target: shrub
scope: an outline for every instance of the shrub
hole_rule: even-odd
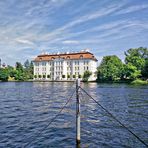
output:
[[[70,75],[67,75],[67,78],[70,78]]]
[[[93,73],[89,71],[85,71],[83,77],[83,81],[86,82],[87,82],[89,78],[92,74]]]
[[[47,75],[47,78],[51,78],[50,75]]]
[[[132,80],[131,84],[136,85],[144,85],[148,84],[148,82],[147,81],[139,80],[141,79],[137,79],[133,81]]]
[[[76,75],[73,75],[73,78],[76,78]]]
[[[80,76],[79,74],[78,78],[82,78],[81,74]]]
[[[62,75],[62,78],[65,78],[65,75]]]

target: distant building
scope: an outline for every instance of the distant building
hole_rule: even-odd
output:
[[[95,73],[97,69],[97,60],[93,54],[87,51],[80,51],[82,52],[72,53],[64,53],[58,54],[60,53],[54,54],[45,54],[39,55],[35,58],[33,62],[34,64],[34,75],[36,80],[42,80],[40,79],[49,80],[73,80],[79,77],[81,79],[84,73],[84,72],[88,70],[88,71],[92,72],[92,74],[89,79],[89,81],[93,81],[96,80],[96,75]]]
[[[0,58],[0,68],[6,68],[7,66],[4,62],[2,65],[2,60]]]

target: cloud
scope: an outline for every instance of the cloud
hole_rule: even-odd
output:
[[[80,41],[72,40],[66,40],[61,43],[66,44],[78,44],[79,42]]]
[[[24,44],[34,45],[34,43],[28,40],[21,39],[17,38],[19,39],[15,39],[16,42]]]
[[[46,35],[46,38],[50,38],[49,39],[60,34],[66,30],[68,30],[68,29],[73,27],[79,24],[85,23],[85,22],[93,20],[98,18],[101,17],[109,15],[116,11],[124,5],[122,4],[115,4],[113,5],[109,5],[109,6],[93,12],[89,13],[85,15],[83,15],[77,18],[73,18],[75,19],[71,21],[63,26],[59,28],[58,28],[52,32]]]
[[[135,4],[134,2],[130,3],[126,0],[120,1],[121,2],[115,1],[111,2],[108,0],[100,1],[96,0],[92,0],[85,2],[82,0],[78,1],[68,0],[28,0],[24,1],[16,0],[11,0],[9,3],[8,0],[5,1],[0,1],[0,33],[0,57],[4,57],[4,60],[11,64],[13,60],[14,61],[18,60],[22,61],[23,59],[19,57],[28,58],[37,55],[43,50],[51,52],[63,51],[70,50],[80,50],[84,48],[92,48],[95,53],[99,55],[95,50],[99,47],[102,53],[106,53],[107,55],[107,50],[113,49],[117,45],[127,47],[129,43],[130,37],[136,38],[136,36],[142,34],[144,38],[140,37],[138,41],[133,39],[132,42],[136,44],[139,40],[139,44],[143,42],[146,47],[147,43],[146,40],[148,36],[147,33],[148,25],[147,21],[148,17],[145,12],[147,10],[148,4],[144,5],[140,1]],[[141,12],[140,16],[130,12],[140,11],[141,10],[146,10]],[[120,43],[125,39],[129,42],[124,45]],[[132,14],[128,16],[118,15],[121,14],[125,14],[130,13]]]
[[[143,5],[145,4],[141,5],[139,5],[131,6],[117,12],[116,15],[125,14],[134,12],[139,11],[145,9],[147,9],[148,7],[148,5],[147,4]]]

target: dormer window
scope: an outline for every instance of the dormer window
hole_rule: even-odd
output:
[[[66,59],[70,59],[70,55],[69,57],[68,55]]]

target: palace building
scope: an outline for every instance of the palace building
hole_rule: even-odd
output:
[[[37,80],[49,80],[53,81],[68,80],[74,80],[77,78],[82,78],[85,71],[89,71],[92,73],[89,79],[89,81],[93,81],[96,80],[97,62],[97,60],[93,54],[86,50],[81,50],[83,51],[72,53],[68,53],[46,54],[39,55],[34,59],[33,64],[34,62],[34,79]]]

